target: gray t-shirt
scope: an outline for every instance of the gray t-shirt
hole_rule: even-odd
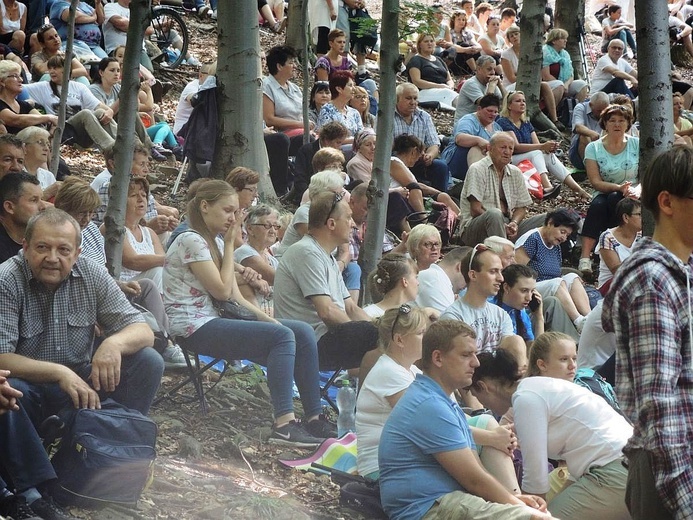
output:
[[[441,320],[460,320],[467,324],[477,332],[477,352],[493,352],[498,348],[503,337],[513,335],[514,329],[509,315],[500,307],[489,302],[480,308],[472,307],[465,302],[463,298],[458,298],[451,306],[446,309],[440,317]]]
[[[340,309],[345,310],[345,299],[350,297],[335,259],[323,249],[311,235],[305,235],[301,240],[289,248],[280,260],[275,276],[274,285],[274,305],[275,317],[281,319],[293,319],[306,322],[314,328],[317,340],[326,333],[328,328],[318,315],[310,297],[321,295],[329,296]]]
[[[455,111],[454,122],[456,122],[464,115],[475,113],[477,108],[476,104],[477,100],[484,96],[486,93],[487,86],[480,83],[476,76],[474,76],[465,82],[460,90]],[[494,94],[498,96],[499,99],[502,99],[500,90],[497,86]]]
[[[287,87],[283,88],[272,75],[263,78],[262,83],[263,94],[269,98],[274,104],[274,112],[276,117],[297,121],[303,121],[303,115],[302,108],[303,98],[301,89],[295,84],[289,81],[287,83]]]

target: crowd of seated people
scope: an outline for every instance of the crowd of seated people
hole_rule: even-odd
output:
[[[637,141],[629,132],[637,114],[608,94],[636,95],[637,73],[621,55],[630,30],[614,15],[604,29],[606,55],[598,62],[590,98],[585,83],[575,79],[561,30],[547,33],[540,80],[549,118],[556,121],[556,105],[567,96],[577,99],[573,122],[574,151],[596,192],[589,195],[562,164],[554,141],[540,142],[525,114],[524,95],[513,88],[520,34],[512,12],[495,13],[492,5],[463,1],[447,22],[439,10],[439,33],[418,35],[417,52],[407,63],[408,82],[397,86],[394,135],[380,136],[370,104],[377,96],[377,84],[364,76],[360,62],[354,74],[347,53],[349,34],[342,29],[320,32],[325,47],[312,76],[310,142],[303,145],[303,98],[295,79],[296,53],[282,45],[267,50],[267,72],[262,84],[262,109],[269,155],[281,162],[295,156],[294,174],[236,168],[223,180],[201,179],[189,187],[186,216],[154,199],[146,178],[149,160],[178,151],[177,134],[191,114],[193,98],[216,70],[206,63],[181,95],[173,129],[166,122],[139,129],[128,190],[122,272],[117,283],[105,274],[103,219],[110,195],[120,76],[118,58],[100,56],[118,49],[128,2],[120,0],[107,9],[80,4],[83,43],[101,59],[93,85],[78,57],[70,64],[73,82],[62,86],[64,1],[52,4],[50,25],[38,30],[30,84],[24,68],[11,59],[0,62],[0,119],[20,140],[0,139],[0,248],[8,261],[0,270],[0,286],[10,287],[32,272],[32,243],[50,230],[49,241],[71,248],[81,240],[82,250],[70,249],[72,265],[100,283],[97,319],[116,308],[120,319],[104,323],[107,338],[128,332],[128,356],[141,357],[149,371],[141,395],[132,402],[110,383],[104,389],[146,413],[164,369],[185,363],[178,342],[194,352],[230,359],[246,358],[266,366],[272,412],[270,442],[313,449],[337,431],[322,413],[318,370],[345,367],[359,372],[361,385],[356,412],[360,474],[381,481],[383,505],[392,518],[441,517],[462,503],[473,511],[489,510],[503,518],[547,518],[548,458],[564,460],[576,483],[550,497],[548,511],[568,518],[578,489],[595,494],[588,477],[591,471],[614,483],[604,500],[621,499],[623,472],[615,463],[630,428],[568,380],[573,371],[551,371],[556,364],[575,365],[575,341],[597,328],[602,306],[593,307],[579,275],[562,273],[561,245],[579,228],[574,213],[562,208],[544,215],[530,195],[517,163],[529,157],[541,175],[546,198],[560,191],[551,176],[590,202],[582,234],[583,254],[579,271],[589,273],[594,246],[601,260],[598,286],[603,292],[640,235]],[[357,261],[365,232],[376,142],[392,144],[387,226],[402,242],[383,240],[383,252],[391,251],[368,278],[382,299],[363,309],[359,304],[361,271]],[[54,105],[62,87],[74,94],[66,142],[101,148],[106,166],[90,187],[78,179],[59,181],[45,168],[50,151],[48,127],[55,124]],[[583,415],[567,415],[559,398],[569,396],[607,418],[582,424],[581,440],[594,428],[609,446],[600,454],[594,445],[580,458],[554,446]],[[406,217],[429,209],[437,202],[458,219],[458,247],[448,251],[438,226],[409,222]],[[446,155],[432,117],[418,105],[433,100],[455,109],[457,121]],[[165,348],[152,352],[149,334],[129,335],[132,325],[140,333],[141,316],[125,303],[137,302],[155,315],[168,340]],[[269,173],[279,196],[290,193],[303,202],[292,216],[259,201],[258,184]],[[39,512],[55,506],[39,481],[0,499],[0,514],[8,497]],[[563,420],[536,443],[527,440],[537,413],[537,394],[551,405],[548,421]],[[258,318],[248,322],[218,317],[214,300],[234,299]],[[58,371],[51,384],[71,380],[91,401],[102,398],[85,382],[99,376]],[[0,368],[13,368],[29,346],[20,341],[14,350],[0,346]],[[567,354],[546,350],[531,356],[547,330],[569,334],[555,341]],[[40,283],[57,295],[73,279],[34,273]],[[155,111],[151,85],[145,77],[140,90],[139,113]],[[43,382],[32,371],[9,381],[22,390]],[[92,34],[99,23],[109,24],[104,50],[96,44]],[[303,404],[302,421],[294,413],[292,381],[296,383]],[[512,464],[518,447],[527,458],[520,480]],[[490,407],[500,419],[513,403],[514,426],[479,410]],[[458,181],[459,195],[449,194],[451,176]],[[26,412],[14,428],[31,428]],[[470,75],[457,93],[455,75]],[[614,505],[608,518],[627,518]],[[686,138],[688,129],[677,119],[677,130]],[[608,515],[595,504],[595,518]],[[15,30],[9,45],[16,45],[20,36]],[[65,364],[49,356],[40,361]],[[143,52],[142,67],[152,67]],[[9,456],[9,472],[18,471]],[[96,350],[95,364],[105,352]]]

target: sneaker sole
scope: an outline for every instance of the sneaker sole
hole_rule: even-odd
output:
[[[300,442],[294,441],[275,438],[271,437],[268,441],[269,443],[278,445],[282,446],[304,448],[315,448],[319,446],[323,442],[321,441],[313,443],[305,442]]]

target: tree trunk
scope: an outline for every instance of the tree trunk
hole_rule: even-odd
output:
[[[212,176],[222,178],[235,166],[245,166],[260,173],[259,194],[262,201],[276,202],[277,198],[269,176],[269,165],[263,136],[262,99],[259,33],[256,3],[239,0],[231,0],[218,3],[218,47],[217,88],[219,121],[214,158],[212,166]]]
[[[670,78],[670,48],[667,19],[668,15],[666,2],[647,2],[643,0],[635,0],[636,29],[636,37],[638,44],[638,75],[639,97],[638,119],[641,123],[640,130],[640,145],[639,172],[641,176],[653,158],[671,147],[673,142],[673,117],[672,92]],[[643,214],[643,232],[651,237],[654,227],[653,215],[647,210]]]
[[[398,38],[398,28],[399,4],[398,0],[383,0],[382,11],[380,62],[380,103],[378,109],[378,134],[372,176],[369,187],[369,207],[365,239],[359,255],[359,264],[362,270],[363,304],[371,303],[372,299],[366,283],[367,275],[375,268],[381,256],[384,236],[390,178],[390,162],[395,109],[396,65],[399,59]]]
[[[119,277],[122,265],[122,249],[125,232],[124,223],[128,188],[134,148],[135,124],[138,113],[137,97],[140,85],[139,76],[140,56],[145,29],[149,23],[148,0],[132,0],[130,4],[130,15],[126,49],[124,57],[121,86],[119,97],[120,104],[117,135],[115,145],[115,170],[110,182],[110,196],[104,220],[105,230],[105,245],[108,271],[117,279]]]
[[[520,44],[520,52],[516,90],[524,91],[527,108],[527,113],[534,126],[539,130],[554,129],[557,133],[557,130],[549,118],[541,112],[539,104],[540,88],[540,72],[542,64],[542,37],[544,30],[544,12],[547,0],[526,0],[523,5],[522,15],[520,24],[522,37]]]
[[[68,28],[68,38],[66,43],[65,58],[65,66],[63,72],[62,84],[64,86],[61,90],[58,112],[58,125],[55,130],[53,135],[52,150],[50,162],[50,171],[56,176],[59,167],[60,147],[66,119],[66,104],[67,102],[69,81],[71,76],[71,68],[69,65],[71,62],[74,37],[74,27],[77,7],[80,0],[71,0],[69,11]]]
[[[555,19],[555,26],[563,29],[568,32],[567,50],[571,57],[575,76],[575,79],[587,79],[584,67],[586,56],[583,58],[580,48],[580,39],[584,31],[585,0],[556,0]]]
[[[306,42],[305,33],[307,25],[307,17],[303,19],[303,13],[307,11],[307,6],[308,0],[293,0],[289,2],[288,15],[288,22],[286,32],[286,45],[290,46],[297,50],[303,49]]]

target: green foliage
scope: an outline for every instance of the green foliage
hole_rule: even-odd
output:
[[[400,3],[399,23],[399,40],[405,40],[415,34],[425,33],[437,36],[441,27],[435,17],[436,13],[442,11],[431,6],[418,1],[413,0],[411,1],[405,1]],[[444,13],[449,15],[451,13]]]

